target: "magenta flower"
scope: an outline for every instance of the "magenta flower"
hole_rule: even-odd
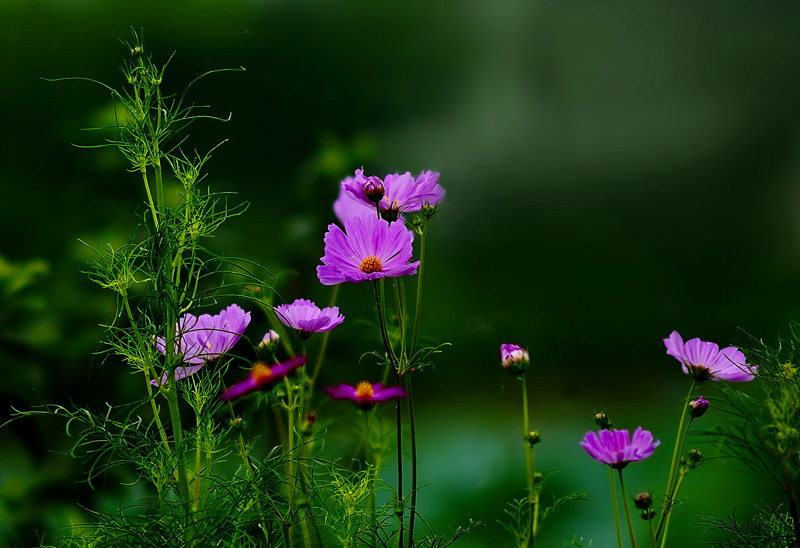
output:
[[[363,168],[355,171],[355,177],[345,179],[341,184],[343,189],[373,211],[378,208],[382,217],[390,222],[394,222],[402,211],[417,211],[427,205],[435,206],[444,198],[445,192],[438,183],[439,174],[430,171],[422,172],[415,180],[409,172],[402,175],[396,174],[387,175],[383,180],[376,176],[364,176]]]
[[[320,309],[312,301],[304,299],[298,299],[290,304],[285,304],[274,307],[275,311],[282,323],[299,331],[301,338],[308,338],[313,333],[330,331],[344,321],[344,316],[340,314],[338,307]]]
[[[330,224],[324,238],[325,245],[324,255],[321,259],[323,264],[316,267],[321,284],[333,285],[345,282],[373,281],[380,278],[410,275],[417,273],[419,261],[411,262],[412,252],[413,233],[401,223],[390,223],[376,217],[350,217],[344,221],[345,231],[334,224]]]
[[[213,316],[204,313],[199,318],[187,313],[179,319],[176,325],[176,334],[173,343],[173,352],[180,357],[182,361],[194,365],[175,368],[175,381],[192,375],[198,371],[208,362],[213,361],[228,352],[239,340],[250,321],[250,312],[245,313],[238,305],[233,304]],[[155,346],[162,353],[166,354],[166,344],[163,337],[155,337]],[[161,378],[160,384],[164,384],[168,381],[166,372]],[[159,381],[153,379],[150,384],[157,386]]]
[[[376,213],[375,206],[366,207],[363,202],[357,199],[349,192],[344,189],[345,184],[352,184],[352,176],[341,182],[339,198],[334,202],[334,212],[342,224],[347,219],[354,216],[368,216],[377,217]]]
[[[642,460],[652,455],[656,447],[660,445],[660,441],[654,440],[650,432],[638,427],[635,431],[631,440],[627,430],[601,430],[597,432],[588,432],[580,444],[592,458],[615,469],[622,469],[630,463]]]
[[[710,404],[708,400],[701,395],[697,400],[690,401],[689,406],[689,412],[692,418],[698,418],[705,414],[709,408]]]
[[[407,395],[403,388],[398,386],[384,388],[382,383],[373,384],[363,380],[354,387],[346,384],[341,384],[336,387],[331,387],[325,388],[325,392],[334,400],[352,400],[359,409],[366,410],[370,409],[378,403],[393,399],[405,398]]]
[[[703,341],[697,338],[692,339],[685,343],[677,331],[673,331],[664,342],[667,349],[667,354],[673,356],[681,362],[685,373],[691,374],[699,383],[709,378],[714,381],[724,380],[729,381],[749,381],[753,379],[757,370],[757,366],[748,364],[743,353],[735,347],[727,347],[720,350],[717,344]]]
[[[226,390],[221,396],[221,400],[228,401],[239,398],[257,391],[262,391],[271,387],[274,382],[283,378],[306,363],[306,358],[303,354],[285,362],[270,366],[260,362],[255,363],[246,379],[235,384]]]
[[[528,351],[522,347],[514,344],[502,344],[500,348],[501,359],[501,363],[504,368],[515,375],[519,375],[525,372],[530,362],[530,357]]]

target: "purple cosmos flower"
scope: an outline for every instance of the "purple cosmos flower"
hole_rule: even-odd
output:
[[[354,178],[347,178],[341,183],[342,189],[349,193],[367,207],[374,211],[377,206],[382,217],[390,222],[394,222],[402,211],[417,211],[427,205],[435,206],[444,198],[445,192],[438,183],[439,174],[430,171],[422,172],[415,180],[409,172],[402,175],[396,174],[387,175],[383,180],[376,176],[364,176],[363,169],[356,170]]]
[[[513,344],[502,344],[500,347],[501,363],[504,368],[515,375],[519,375],[525,372],[530,362],[530,357],[528,351],[520,346]]]
[[[696,400],[689,402],[689,412],[692,418],[698,418],[705,414],[709,408],[710,404],[708,400],[701,396]]]
[[[312,301],[304,299],[297,299],[293,303],[276,306],[274,310],[282,322],[286,325],[297,330],[302,338],[308,338],[312,333],[330,331],[344,321],[344,316],[340,314],[338,307],[320,309]]]
[[[403,388],[398,386],[384,388],[382,383],[373,384],[363,380],[354,387],[346,384],[341,384],[334,388],[330,386],[324,390],[333,400],[352,400],[357,407],[363,410],[367,410],[373,407],[378,403],[392,399],[405,398],[407,395]]]
[[[631,439],[627,430],[601,430],[597,432],[588,432],[580,444],[592,458],[615,469],[622,469],[632,462],[640,461],[652,455],[656,447],[660,445],[660,441],[654,441],[651,433],[638,426]]]
[[[235,384],[229,388],[222,394],[221,399],[227,401],[239,398],[257,391],[261,391],[270,387],[274,382],[283,378],[306,363],[306,358],[303,354],[285,362],[270,366],[260,362],[255,363],[252,368],[249,375],[246,379]]]
[[[317,267],[318,277],[323,285],[332,285],[347,282],[373,281],[380,278],[410,275],[417,273],[419,261],[411,262],[412,252],[413,233],[401,223],[390,223],[376,217],[352,217],[344,220],[345,232],[335,224],[330,224],[324,238],[325,245],[324,255],[321,259],[323,264]]]
[[[181,357],[182,361],[193,365],[175,368],[175,380],[191,376],[202,368],[206,362],[212,361],[227,353],[237,343],[250,321],[250,312],[245,313],[238,305],[233,304],[213,316],[204,313],[199,318],[187,313],[179,319],[176,325],[176,334],[173,343],[173,352]],[[166,344],[163,337],[155,337],[155,346],[162,353],[166,353]],[[161,378],[160,384],[164,384],[168,381],[166,372]],[[150,384],[157,386],[159,381],[153,379]]]
[[[268,330],[265,334],[259,344],[259,348],[274,351],[280,339],[278,333],[273,330]]]
[[[703,341],[697,338],[692,339],[685,343],[677,331],[673,331],[664,342],[668,354],[676,358],[682,363],[684,372],[692,375],[699,383],[709,378],[714,381],[724,380],[729,381],[749,381],[753,379],[757,370],[757,366],[746,363],[746,359],[742,352],[735,347],[728,347],[720,350],[717,344]]]

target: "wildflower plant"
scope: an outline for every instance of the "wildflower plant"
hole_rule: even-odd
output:
[[[428,235],[446,197],[436,172],[366,175],[363,167],[339,182],[339,197],[332,208],[339,220],[319,235],[320,263],[315,270],[320,292],[331,289],[330,306],[322,307],[303,297],[290,302],[279,293],[278,277],[253,262],[225,255],[207,244],[224,222],[248,209],[229,194],[216,192],[204,182],[212,151],[189,153],[187,129],[199,120],[226,121],[190,101],[190,89],[199,80],[223,71],[209,70],[180,91],[169,89],[168,62],[159,66],[136,31],[125,45],[130,57],[122,67],[123,87],[118,88],[86,78],[66,78],[98,84],[110,93],[118,117],[112,125],[97,129],[113,136],[89,147],[115,147],[127,161],[145,205],[127,245],[100,245],[86,275],[116,298],[116,312],[106,328],[104,361],[129,365],[141,393],[138,401],[108,404],[101,410],[56,404],[16,411],[13,420],[33,416],[59,417],[76,440],[69,454],[86,462],[89,485],[113,466],[133,470],[153,497],[115,512],[87,511],[86,523],[75,525],[66,547],[259,546],[287,548],[355,547],[442,548],[469,534],[476,522],[454,529],[449,538],[435,534],[417,512],[423,491],[419,472],[414,385],[447,343],[424,345],[421,332]],[[629,506],[632,501],[649,527],[649,547],[666,546],[671,519],[684,478],[706,460],[698,449],[684,447],[693,422],[718,409],[734,419],[714,431],[729,456],[775,482],[787,497],[788,511],[761,512],[758,538],[784,538],[791,526],[795,542],[800,541],[800,523],[794,485],[800,472],[800,329],[793,325],[792,338],[775,349],[760,342],[745,355],[739,349],[693,339],[685,343],[676,331],[663,341],[668,354],[678,360],[691,385],[682,409],[665,491],[643,491],[628,500],[622,469],[649,458],[661,443],[651,431],[615,429],[605,412],[594,414],[599,431],[588,432],[580,444],[592,459],[608,466],[618,547],[623,547],[618,505],[616,472],[632,548],[638,545]],[[537,469],[536,450],[544,436],[533,424],[527,376],[535,374],[528,349],[516,344],[500,345],[500,365],[521,383],[525,496],[508,503],[504,525],[518,548],[532,548],[549,516],[587,495],[578,490],[543,504],[546,475]],[[351,282],[374,297],[372,333],[381,339],[378,348],[363,355],[375,357],[378,368],[360,377],[373,380],[320,388],[321,380],[339,373],[324,371],[327,343],[346,318],[336,305],[337,286]],[[328,431],[353,418],[352,448],[329,444]],[[718,386],[721,402],[693,396],[698,386],[710,379]],[[706,523],[742,537],[746,535],[735,521],[707,519]],[[727,386],[727,382],[753,381],[755,395]],[[384,477],[385,468],[394,458],[397,477]],[[573,546],[592,546],[575,535]]]

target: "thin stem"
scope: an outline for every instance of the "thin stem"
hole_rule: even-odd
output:
[[[410,350],[412,357],[416,350],[417,339],[421,313],[422,301],[422,288],[425,260],[426,242],[426,238],[429,220],[426,218],[420,239],[420,263],[417,274],[417,287],[415,313],[414,322],[412,330],[412,340]]]
[[[661,548],[665,548],[666,544],[670,521],[672,516],[671,511],[666,517],[666,522],[664,526],[662,539]],[[677,494],[688,470],[688,469],[680,471],[674,488],[674,496],[677,496]]]
[[[141,175],[142,173],[143,182],[152,216],[154,225],[156,229],[159,227],[159,216],[152,195],[147,175],[146,167],[142,166],[140,169]]]
[[[637,545],[631,518],[627,495],[624,483],[623,474],[622,468],[618,469],[619,474],[620,486],[621,495],[626,516],[627,525],[629,532],[631,543],[632,548],[637,548]]]
[[[412,385],[410,375],[405,375],[403,378],[407,394],[408,409],[409,415],[411,454],[411,501],[409,519],[409,527],[408,548],[413,548],[414,531],[416,512],[416,507],[418,483],[417,458],[415,420],[413,401]]]
[[[615,527],[618,545],[618,548],[622,548],[622,540],[620,523],[619,516],[615,481],[613,468],[609,468],[610,480],[610,484],[612,499],[612,503],[614,515]]]
[[[525,375],[520,376],[523,400],[523,434],[524,452],[526,467],[526,473],[529,508],[529,512],[528,545],[534,545],[537,529],[536,520],[537,518],[535,488],[534,482],[535,476],[535,454],[534,449],[529,440],[530,426],[528,398],[528,393]]]
[[[794,488],[789,493],[789,499],[790,511],[792,518],[794,535],[795,537],[795,546],[800,546],[800,517],[798,514],[798,507],[795,495]]]
[[[656,538],[657,540],[665,524],[666,518],[670,514],[672,505],[674,504],[674,496],[671,492],[673,489],[673,482],[678,472],[679,458],[691,421],[684,431],[684,424],[687,414],[692,393],[698,384],[696,379],[693,379],[688,393],[686,398],[679,425],[674,449],[669,472],[667,489],[665,495],[665,501],[658,527],[656,531]]]

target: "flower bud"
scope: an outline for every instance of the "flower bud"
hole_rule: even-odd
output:
[[[363,186],[364,193],[369,201],[378,204],[383,198],[385,194],[385,189],[383,181],[378,176],[371,176],[366,178],[366,181]]]
[[[524,438],[531,447],[541,442],[541,435],[539,430],[532,430],[527,433]]]
[[[422,206],[421,211],[423,215],[429,219],[434,218],[438,212],[438,205],[432,205],[429,203],[427,203]]]
[[[500,348],[501,354],[501,363],[505,369],[515,375],[520,375],[525,372],[530,362],[530,357],[527,350],[517,345],[511,344],[502,344]]]
[[[655,509],[651,508],[644,510],[641,515],[641,519],[646,520],[648,521],[653,519],[655,517],[656,513]]]
[[[603,430],[610,430],[613,426],[613,425],[605,413],[599,411],[594,417],[594,423],[598,426]]]
[[[682,464],[684,464],[688,470],[691,470],[698,467],[703,462],[704,458],[701,452],[697,449],[693,449],[688,452],[686,457],[682,460]]]
[[[650,492],[642,492],[637,495],[633,498],[635,506],[638,509],[646,510],[651,507],[653,503],[652,496]]]
[[[269,330],[263,337],[261,342],[259,344],[259,348],[263,350],[274,351],[280,339],[279,335],[273,330]]]
[[[696,400],[689,402],[689,412],[692,418],[698,418],[705,414],[708,409],[710,404],[708,400],[701,396]]]
[[[301,434],[305,437],[309,436],[312,432],[317,418],[315,413],[309,413],[306,417],[302,424],[301,429]]]

